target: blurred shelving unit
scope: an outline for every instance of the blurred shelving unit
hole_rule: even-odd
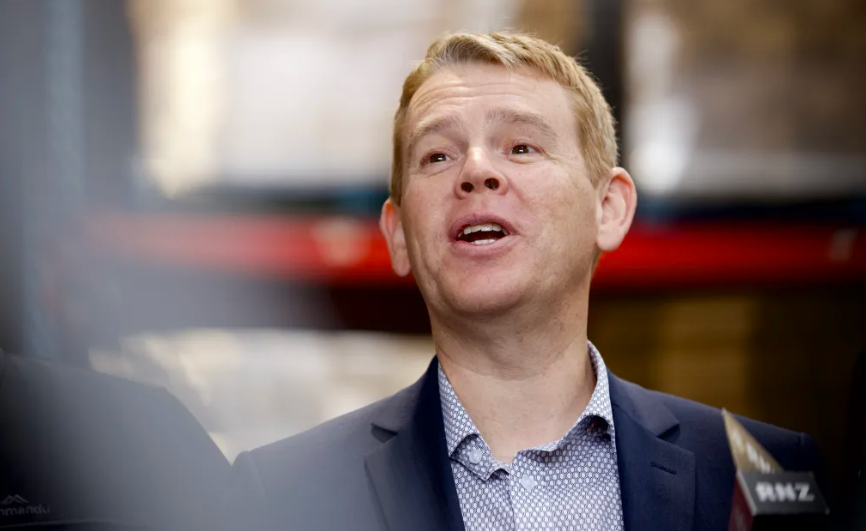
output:
[[[379,286],[410,286],[413,280],[398,277],[392,272],[387,247],[374,218],[335,216],[288,217],[284,216],[154,215],[109,214],[88,219],[87,232],[96,255],[141,265],[266,277],[291,282]],[[866,228],[856,225],[827,225],[742,221],[692,221],[661,224],[637,223],[617,252],[603,256],[593,282],[596,289],[637,289],[683,288],[737,284],[828,283],[866,282]]]

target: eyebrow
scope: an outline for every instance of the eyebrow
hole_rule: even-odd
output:
[[[486,122],[503,122],[518,125],[526,125],[537,128],[548,140],[556,140],[556,134],[552,126],[541,116],[534,113],[507,108],[495,108],[488,112]],[[428,135],[448,129],[459,129],[466,128],[462,118],[455,116],[441,116],[425,120],[418,124],[409,134],[407,145],[407,152],[411,154],[419,140]]]
[[[425,120],[418,124],[409,134],[407,145],[407,152],[411,154],[414,150],[415,146],[420,139],[428,135],[448,129],[460,129],[465,127],[462,120],[455,116],[441,116]]]
[[[557,136],[553,128],[543,116],[534,113],[507,108],[497,108],[491,110],[486,117],[488,122],[503,122],[518,125],[527,125],[538,129],[548,140],[555,141]]]

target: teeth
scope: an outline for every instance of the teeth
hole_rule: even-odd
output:
[[[493,239],[486,239],[482,240],[479,240],[471,242],[476,245],[484,245],[493,243],[497,240]]]
[[[501,232],[506,235],[509,233],[499,225],[495,223],[485,223],[487,224],[482,224],[465,227],[463,230],[463,234],[466,235],[470,234],[474,232],[483,231],[497,231]]]

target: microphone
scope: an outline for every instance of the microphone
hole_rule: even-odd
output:
[[[786,472],[762,445],[727,411],[722,410],[726,431],[734,462],[737,470],[728,531],[766,531],[787,530],[806,531],[826,529],[829,525],[829,511],[812,472]]]

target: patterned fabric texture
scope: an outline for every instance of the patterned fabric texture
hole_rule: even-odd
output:
[[[587,350],[598,381],[588,405],[569,431],[560,440],[518,452],[510,464],[499,462],[493,455],[466,411],[440,365],[438,376],[446,440],[464,524],[467,531],[534,530],[622,530],[624,525],[615,444],[615,432],[608,385],[607,370],[601,356],[590,342]]]

